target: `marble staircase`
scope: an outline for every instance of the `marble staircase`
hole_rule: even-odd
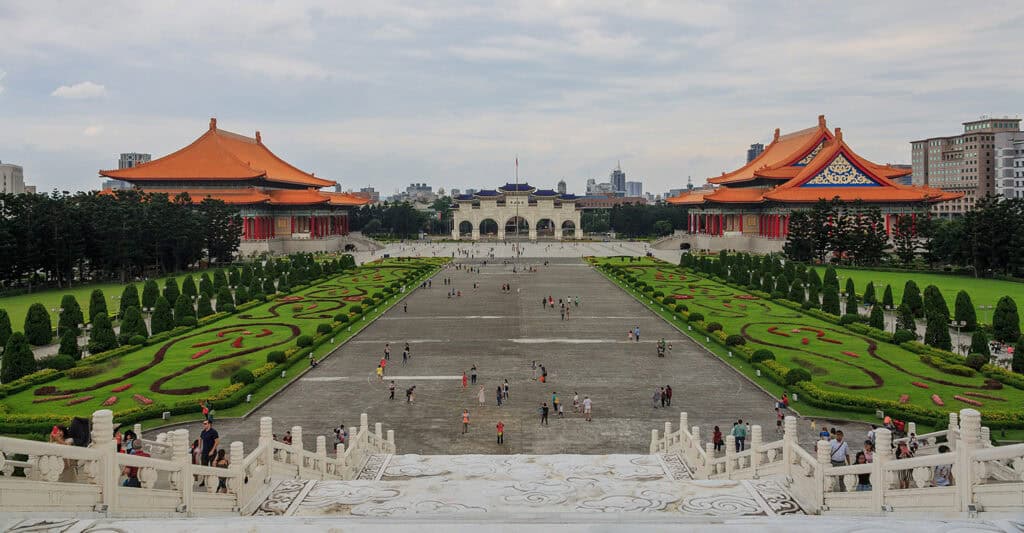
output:
[[[669,519],[763,517],[803,514],[803,510],[789,494],[780,480],[768,478],[755,480],[694,480],[680,457],[674,454],[644,455],[463,455],[433,456],[380,454],[372,456],[354,481],[278,479],[267,497],[255,508],[255,516],[323,517],[327,516],[404,518],[417,517],[506,520],[512,517],[616,513],[644,514]]]

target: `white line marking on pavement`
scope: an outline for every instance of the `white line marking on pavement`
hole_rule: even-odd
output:
[[[350,379],[349,377],[331,376],[332,377],[324,376],[301,378],[300,381],[309,382],[325,382],[342,381],[346,381]]]
[[[595,344],[599,343],[604,344],[610,343],[625,344],[656,343],[660,341],[654,340],[632,341],[627,340],[591,339],[573,339],[551,338],[521,338],[519,339],[508,339],[511,343],[524,344],[557,343],[580,344]]]
[[[398,381],[407,380],[459,380],[463,379],[461,375],[455,376],[394,376],[384,375],[385,380],[394,380]]]

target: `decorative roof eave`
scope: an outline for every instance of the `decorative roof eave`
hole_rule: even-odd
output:
[[[503,186],[499,187],[498,191],[507,192],[528,192],[532,191],[536,188],[531,186],[527,183],[517,184],[507,183]]]
[[[777,127],[773,140],[757,157],[738,169],[707,180],[710,184],[729,184],[746,182],[755,179],[755,173],[761,170],[775,169],[793,165],[815,150],[818,145],[832,138],[832,134],[828,129],[824,115],[819,115],[817,125],[813,127],[783,135]]]
[[[884,189],[895,189],[900,187],[878,171],[882,166],[862,158],[851,149],[844,141],[841,128],[836,128],[834,140],[818,152],[817,156],[794,177],[780,186],[775,190],[782,190],[800,187],[812,179],[836,158],[841,155],[845,158],[861,172]]]

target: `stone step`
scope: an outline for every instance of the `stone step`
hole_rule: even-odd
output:
[[[676,517],[715,518],[802,514],[802,510],[777,479],[742,481],[693,481],[678,458],[649,455],[462,455],[440,456],[399,455],[373,458],[356,481],[311,481],[281,480],[254,514],[283,516],[426,517],[520,516],[541,514],[642,513]]]

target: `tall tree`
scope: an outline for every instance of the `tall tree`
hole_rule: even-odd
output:
[[[792,261],[808,262],[815,258],[815,243],[814,238],[816,229],[810,213],[805,210],[799,210],[791,213],[789,224],[789,231],[786,242],[783,247],[786,257]]]
[[[925,344],[945,350],[951,350],[952,346],[949,331],[949,325],[937,312],[927,317],[925,337]]]
[[[230,312],[234,307],[234,302],[233,297],[229,289],[225,285],[217,292],[216,307],[217,312]]]
[[[78,345],[78,337],[77,332],[73,329],[65,329],[60,335],[60,342],[57,354],[69,356],[76,360],[81,360],[81,351]]]
[[[986,334],[981,330],[977,330],[972,335],[969,353],[978,353],[990,357],[991,355],[991,351],[989,347],[989,340]]]
[[[24,334],[15,331],[9,338],[5,348],[3,357],[0,360],[0,380],[4,383],[9,383],[15,380],[32,373],[36,370],[36,362],[31,348]]]
[[[49,313],[41,303],[34,303],[29,307],[24,324],[23,329],[26,340],[33,346],[41,346],[49,344],[52,340],[53,336],[53,329]]]
[[[841,312],[838,290],[834,287],[827,284],[823,290],[822,305],[822,310],[833,315],[839,315]]]
[[[869,325],[874,328],[879,329],[884,331],[886,329],[885,324],[884,311],[880,305],[874,305],[872,308],[869,319]]]
[[[197,296],[198,292],[193,276],[191,274],[184,276],[181,286],[181,294],[186,296],[191,299]]]
[[[997,303],[993,316],[992,325],[994,338],[999,341],[1005,343],[1015,343],[1021,334],[1020,327],[1020,319],[1015,301],[1008,296],[1003,296]]]
[[[174,318],[170,304],[164,296],[160,296],[156,301],[150,322],[150,328],[153,335],[168,331],[174,328]]]
[[[863,300],[865,304],[874,305],[877,303],[874,284],[872,281],[869,281],[865,287],[865,290],[863,296]]]
[[[910,308],[914,316],[918,318],[924,317],[924,306],[920,291],[914,280],[908,280],[905,285],[901,301],[901,305],[905,304]]]
[[[124,288],[122,292],[121,297],[118,316],[123,318],[127,309],[131,307],[139,308],[141,305],[138,291],[134,283],[128,283]]]
[[[102,290],[98,289],[94,289],[90,294],[89,310],[88,308],[90,318],[101,312],[108,315],[108,309],[105,296]]]
[[[175,278],[171,277],[165,281],[163,295],[165,299],[169,302],[176,302],[180,294],[179,287],[177,282]]]
[[[118,342],[109,317],[106,313],[98,312],[93,317],[91,323],[92,327],[90,331],[88,346],[89,351],[94,354],[104,352],[118,347]]]
[[[228,285],[227,277],[222,269],[218,269],[214,271],[213,278],[213,286],[216,291],[219,291],[221,288],[229,286]]]
[[[80,334],[79,325],[85,322],[82,310],[74,295],[67,294],[62,297],[57,329],[59,336],[64,331],[68,329],[72,330],[76,336]]]
[[[201,293],[197,299],[198,303],[197,308],[197,314],[198,318],[202,318],[213,314],[214,312],[211,304],[211,300],[210,296],[206,293]]]
[[[896,311],[896,330],[908,330],[916,334],[916,321],[912,310],[910,306],[902,302]]]
[[[890,308],[894,308],[894,301],[893,292],[891,286],[887,284],[884,290],[882,303],[883,307]]]
[[[938,314],[947,324],[950,320],[950,313],[944,297],[936,285],[928,285],[925,289],[923,298],[924,302],[924,307],[926,315],[932,313]]]
[[[154,308],[157,300],[160,295],[160,291],[157,282],[154,280],[147,280],[144,284],[141,301],[143,308],[152,309]]]
[[[847,297],[846,301],[845,312],[847,314],[859,314],[858,305],[858,301],[856,293],[853,291],[847,293]]]
[[[894,249],[897,257],[903,265],[908,265],[912,263],[916,254],[917,241],[915,236],[914,227],[914,221],[910,215],[899,216],[893,232]]]
[[[835,288],[838,293],[839,286],[838,276],[834,267],[828,266],[825,273],[823,284],[823,286],[831,286]]]
[[[964,323],[963,331],[974,331],[977,327],[977,319],[976,312],[969,294],[965,290],[960,290],[957,295],[955,303],[954,320]]]
[[[190,326],[195,324],[196,317],[195,310],[192,304],[191,299],[183,294],[181,293],[175,303],[174,310],[174,321],[176,326]]]
[[[8,340],[13,332],[12,329],[9,315],[5,309],[0,309],[0,345],[6,346]]]
[[[121,344],[128,344],[131,338],[137,336],[148,338],[149,334],[146,324],[138,307],[129,307],[126,311],[121,323],[118,337]]]

